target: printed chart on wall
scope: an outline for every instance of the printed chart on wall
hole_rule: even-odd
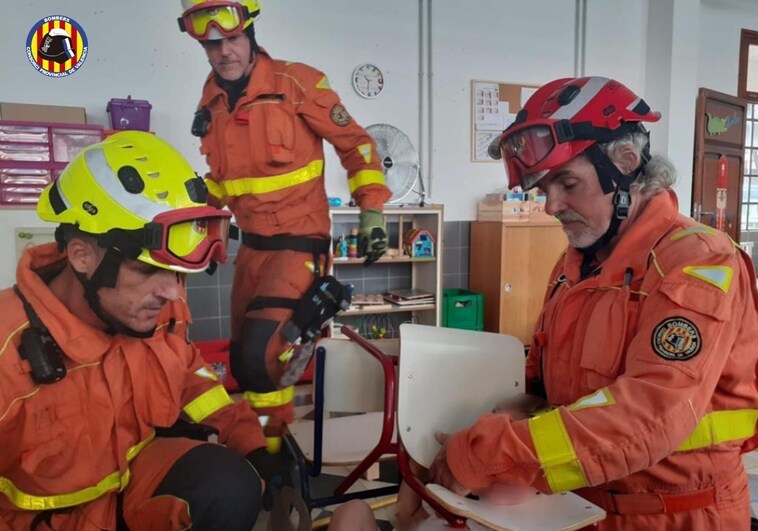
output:
[[[526,101],[539,87],[538,85],[472,80],[472,162],[498,162],[488,156],[488,148],[491,142],[507,127],[514,121],[516,115]]]

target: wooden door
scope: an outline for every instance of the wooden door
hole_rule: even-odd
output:
[[[724,231],[733,239],[739,243],[742,188],[743,180],[746,102],[739,98],[700,87],[697,101],[695,139],[694,174],[693,179],[691,216],[702,223]]]

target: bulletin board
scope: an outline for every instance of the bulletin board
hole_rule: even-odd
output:
[[[532,94],[538,89],[540,85],[477,80],[472,80],[471,85],[472,138],[471,155],[471,162],[500,162],[491,158],[488,153],[488,148],[491,142],[507,127],[515,120],[515,116]]]

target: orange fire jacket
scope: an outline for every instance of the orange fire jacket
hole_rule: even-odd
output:
[[[211,195],[231,209],[241,230],[266,236],[285,234],[300,236],[324,237],[329,235],[328,205],[324,181],[323,138],[333,144],[348,174],[349,189],[359,207],[380,210],[391,194],[385,184],[380,158],[372,137],[352,119],[329,84],[325,74],[307,65],[274,60],[265,52],[256,54],[255,65],[247,88],[233,110],[229,111],[226,93],[218,86],[213,73],[207,79],[199,106],[210,110],[211,120],[208,132],[202,139],[201,151],[206,157],[210,170],[208,185]]]
[[[758,406],[756,371],[758,335],[758,300],[754,267],[749,257],[724,234],[680,214],[673,191],[657,194],[623,235],[598,275],[581,280],[579,274],[582,256],[570,248],[554,270],[527,364],[527,380],[543,376],[548,401],[555,408],[530,419],[515,421],[508,415],[488,414],[449,441],[447,461],[457,481],[471,489],[481,489],[494,482],[529,484],[549,493],[595,486],[618,492],[688,492],[729,481],[743,469],[739,453],[754,449]]]
[[[130,481],[130,463],[154,437],[154,428],[171,426],[183,411],[192,421],[211,425],[219,431],[219,441],[243,455],[266,444],[258,419],[246,403],[233,403],[209,366],[205,365],[196,348],[186,338],[189,312],[184,300],[166,304],[154,336],[146,339],[107,334],[86,324],[70,313],[64,304],[53,295],[36,271],[64,265],[54,243],[27,249],[17,269],[17,285],[65,354],[66,376],[54,384],[36,385],[18,351],[22,333],[30,325],[20,300],[11,289],[0,291],[0,307],[4,308],[0,328],[0,494],[0,526],[20,511],[63,508],[115,496]],[[90,505],[115,509],[115,503]]]

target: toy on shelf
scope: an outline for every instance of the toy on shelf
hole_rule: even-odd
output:
[[[411,229],[403,236],[403,253],[414,258],[430,258],[435,256],[435,244],[436,240],[430,231],[425,229]]]

